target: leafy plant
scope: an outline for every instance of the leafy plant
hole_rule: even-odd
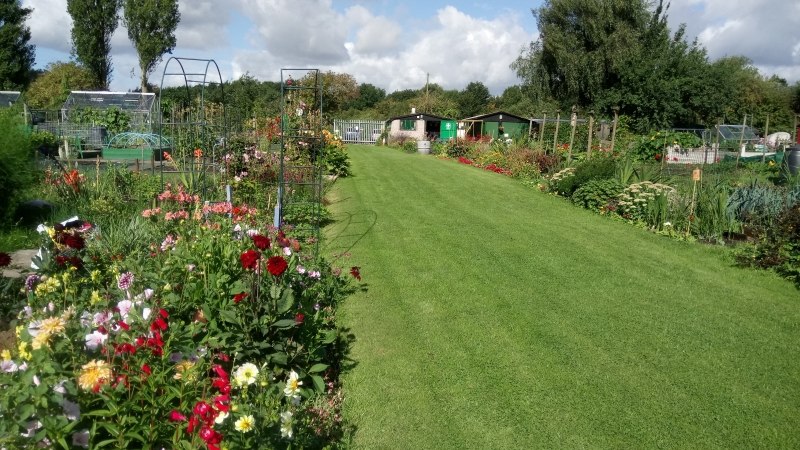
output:
[[[626,186],[615,179],[594,179],[585,183],[573,193],[571,199],[572,203],[593,211],[599,212],[609,209],[612,211],[616,209],[615,203],[616,199]]]

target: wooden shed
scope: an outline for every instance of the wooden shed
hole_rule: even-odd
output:
[[[406,115],[389,118],[386,122],[389,137],[397,137],[404,136],[411,139],[418,140],[447,140],[456,136],[456,120],[426,113],[414,113]]]
[[[519,138],[528,134],[530,129],[531,124],[530,119],[519,116],[502,111],[497,111],[492,113],[467,118],[459,121],[459,136],[479,137],[484,135],[488,135],[495,139],[501,138],[504,139]]]

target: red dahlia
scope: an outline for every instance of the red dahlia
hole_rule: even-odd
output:
[[[265,250],[269,248],[270,246],[270,239],[262,235],[254,235],[252,238],[254,243],[257,248],[261,250]]]
[[[350,271],[350,274],[355,278],[360,281],[361,281],[360,271],[360,267],[356,266],[353,266]]]
[[[82,250],[85,246],[85,242],[83,238],[79,236],[75,235],[67,235],[64,239],[64,244],[68,246],[77,250]]]
[[[257,265],[258,260],[261,256],[259,252],[254,250],[249,250],[240,255],[241,264],[244,269],[255,269]]]
[[[4,252],[0,252],[0,267],[4,267],[9,266],[11,262],[11,258],[9,254]]]
[[[242,293],[236,294],[234,297],[234,302],[237,303],[239,302],[248,296],[248,294],[243,292]]]
[[[279,276],[284,273],[288,266],[287,261],[281,256],[275,256],[268,259],[267,264],[267,268],[270,273],[275,276]]]

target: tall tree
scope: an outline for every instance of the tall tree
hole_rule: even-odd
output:
[[[35,46],[28,43],[31,37],[30,29],[25,25],[25,21],[32,12],[31,8],[23,8],[18,0],[0,0],[0,89],[7,90],[21,90],[28,86],[31,74],[31,70],[35,60]]]
[[[481,114],[486,109],[491,97],[489,89],[481,82],[471,82],[459,94],[458,101],[460,112],[464,117],[472,117]]]
[[[177,0],[124,0],[124,23],[128,31],[129,38],[136,49],[139,57],[139,65],[141,73],[141,92],[148,92],[148,77],[161,61],[164,54],[171,53],[176,44],[175,31],[180,20]]]
[[[67,0],[67,10],[73,20],[73,26],[71,32],[73,46],[72,51],[78,61],[94,75],[100,89],[107,90],[109,86],[113,69],[111,55],[111,38],[119,23],[119,10],[121,6],[121,0]]]

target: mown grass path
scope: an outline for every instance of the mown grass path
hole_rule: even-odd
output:
[[[377,147],[350,147],[354,177],[339,180],[330,194],[336,222],[327,228],[325,254],[351,252],[354,257],[337,261],[342,266],[360,265],[368,290],[349,298],[341,309],[341,322],[355,337],[350,355],[355,364],[342,376],[347,393],[345,416],[357,425],[354,446],[362,449],[472,448],[800,448],[800,295],[793,285],[767,273],[738,269],[720,248],[678,242],[581,210],[560,199],[539,193],[509,178],[449,161]]]

